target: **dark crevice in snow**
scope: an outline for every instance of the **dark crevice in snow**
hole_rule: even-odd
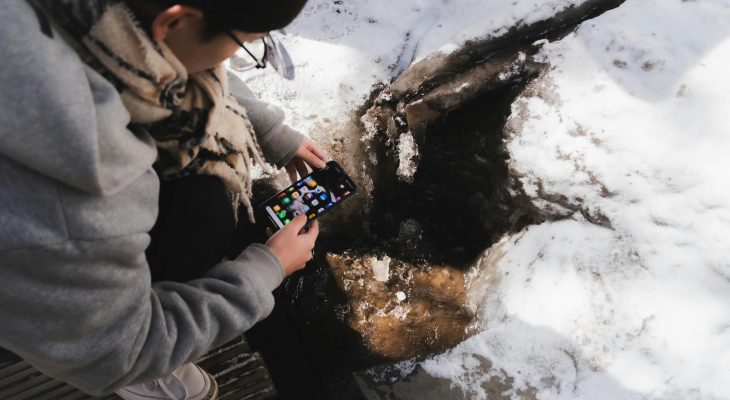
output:
[[[509,176],[507,165],[509,157],[503,147],[505,126],[513,102],[544,66],[531,61],[530,57],[540,49],[532,44],[541,39],[555,40],[569,33],[579,24],[621,4],[622,0],[593,0],[561,12],[549,20],[513,28],[500,37],[472,41],[461,49],[448,55],[438,54],[420,61],[380,92],[362,120],[370,138],[371,165],[368,172],[373,182],[372,201],[368,216],[372,242],[368,247],[412,262],[423,261],[467,267],[488,247],[506,233],[521,230],[527,225],[562,216],[549,216],[533,208],[514,177]]]
[[[398,156],[387,157],[398,150],[397,146],[389,145],[388,141],[380,142],[379,152],[384,155],[378,169],[371,214],[371,231],[378,232],[381,245],[388,254],[397,254],[399,258],[413,261],[421,259],[431,262],[467,266],[487,248],[508,230],[517,230],[537,221],[520,198],[510,193],[516,183],[509,177],[506,164],[508,157],[502,145],[501,131],[510,113],[510,105],[525,85],[527,77],[520,77],[490,91],[479,98],[444,114],[415,137],[420,159],[411,182],[404,182],[395,172],[398,168]]]

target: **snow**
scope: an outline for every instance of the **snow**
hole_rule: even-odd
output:
[[[509,123],[511,132],[507,145],[511,158],[510,166],[538,207],[570,211],[539,197],[541,192],[563,195],[600,227],[577,213],[562,221],[545,223],[503,239],[495,262],[477,264],[495,271],[474,271],[471,296],[481,315],[480,332],[454,349],[418,363],[429,375],[448,379],[472,398],[485,399],[484,383],[494,376],[514,379],[512,395],[531,387],[540,399],[730,399],[730,183],[728,178],[730,141],[730,77],[730,2],[721,0],[688,1],[628,0],[624,5],[593,20],[559,42],[544,43],[538,58],[551,66],[536,84],[537,94],[517,99]],[[241,75],[261,97],[285,107],[292,125],[312,135],[327,135],[362,105],[376,83],[388,83],[409,65],[435,51],[452,51],[471,38],[497,35],[515,24],[537,20],[581,1],[479,0],[420,0],[405,2],[374,0],[332,1],[312,0],[283,41],[297,64],[297,80],[287,83],[266,70]],[[479,276],[496,275],[495,285],[479,285]],[[486,369],[484,357],[493,365]]]
[[[286,30],[286,35],[278,37],[291,55],[296,67],[296,80],[284,81],[269,69],[238,73],[260,98],[281,106],[288,111],[288,122],[313,137],[319,137],[324,130],[336,129],[347,121],[352,111],[362,105],[376,84],[389,82],[396,77],[409,65],[439,50],[453,51],[470,39],[500,34],[514,25],[533,22],[550,16],[572,5],[582,4],[587,0],[496,0],[488,2],[481,0],[424,0],[402,1],[378,0],[310,0],[302,14]]]
[[[408,132],[401,135],[398,144],[399,164],[396,173],[400,180],[407,182],[413,182],[414,177],[418,166],[416,159],[419,153],[418,146],[411,132]]]
[[[541,95],[519,99],[513,107],[512,124],[516,129],[508,144],[512,169],[520,175],[527,190],[537,197],[539,184],[544,192],[565,195],[572,204],[607,218],[611,228],[597,227],[578,215],[569,220],[532,227],[516,238],[497,268],[502,280],[496,293],[483,293],[483,331],[452,351],[423,363],[429,374],[448,378],[480,399],[486,395],[478,384],[486,378],[473,369],[452,367],[479,354],[494,362],[494,368],[515,379],[515,387],[535,387],[540,399],[601,398],[730,399],[730,183],[726,175],[730,162],[724,155],[730,147],[730,115],[725,109],[730,101],[730,80],[725,76],[730,64],[730,3],[721,1],[685,2],[630,0],[619,8],[583,25],[574,35],[544,47],[540,57],[551,64],[550,72],[540,80]],[[544,200],[535,203],[547,207]]]

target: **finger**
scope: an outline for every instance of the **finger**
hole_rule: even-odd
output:
[[[285,170],[287,171],[289,178],[292,184],[296,183],[298,179],[297,178],[297,171],[296,167],[293,162],[291,162],[285,166]]]
[[[300,160],[295,160],[295,165],[300,177],[303,178],[309,174],[306,163]]]
[[[325,161],[314,153],[308,148],[308,151],[304,151],[298,156],[302,159],[313,168],[317,168],[320,169],[325,167],[326,165]]]
[[[326,152],[317,145],[316,143],[312,142],[307,148],[316,156],[322,160],[326,162],[329,158]]]
[[[295,217],[290,223],[285,226],[285,228],[295,232],[298,234],[306,224],[307,222],[307,217],[303,215],[298,215],[300,216]]]

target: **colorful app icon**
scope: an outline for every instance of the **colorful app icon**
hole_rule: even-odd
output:
[[[315,218],[316,216],[316,214],[314,213],[310,214],[309,213],[309,218],[310,220]]]
[[[308,183],[308,186],[312,188],[318,187],[316,186],[318,185],[316,181],[312,180],[311,179]]]
[[[299,193],[297,192],[292,193],[292,198],[297,199],[295,198],[299,198]]]
[[[326,193],[324,193],[319,196],[320,200],[325,201],[329,198],[328,197]]]
[[[311,201],[312,206],[316,206],[319,205],[319,200],[318,202],[315,198],[313,201],[312,199],[312,203]]]
[[[350,195],[350,191],[346,191],[343,195],[343,196],[347,196]]]
[[[283,219],[283,224],[286,225],[292,221],[289,219],[285,219],[284,221]]]
[[[301,181],[297,183],[297,186],[300,187],[304,186],[305,182],[303,181]]]
[[[326,208],[328,208],[332,207],[334,203],[332,202],[330,202],[326,204]]]
[[[285,193],[280,193],[279,195],[279,199],[280,198],[286,197],[287,194]]]
[[[278,205],[274,205],[273,207],[273,211],[277,213],[280,211],[281,211],[281,207]]]
[[[294,211],[293,214],[294,217],[299,216],[301,213],[298,211]]]
[[[286,211],[282,211],[277,214],[280,217],[278,218],[284,219],[286,217],[287,213]]]
[[[302,205],[302,209],[304,213],[305,211],[305,213],[309,211],[310,209],[310,207],[306,205]]]
[[[325,210],[325,208],[320,208],[318,211],[318,213],[323,213]]]
[[[295,188],[294,187],[290,187],[288,190],[288,192],[294,192]]]
[[[325,192],[324,188],[320,187],[317,187],[315,190],[316,193],[323,193]]]
[[[335,202],[338,202],[342,200],[342,198],[343,197],[339,196],[335,199]]]
[[[313,200],[315,197],[315,195],[311,193],[306,193],[304,196],[305,199],[308,200]]]
[[[290,198],[286,197],[285,196],[282,200],[282,202],[284,205],[288,205],[291,204],[292,200]]]

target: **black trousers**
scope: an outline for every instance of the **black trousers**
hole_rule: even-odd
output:
[[[262,226],[250,224],[246,211],[241,208],[236,225],[232,206],[222,182],[217,178],[209,176],[191,176],[161,183],[159,218],[150,234],[152,241],[146,253],[153,281],[170,281],[185,282],[201,277],[225,257],[234,258],[248,245],[255,242],[263,243],[267,239]],[[246,332],[246,337],[253,350],[262,353],[281,400],[305,398],[314,400],[326,398],[319,387],[318,378],[314,373],[303,343],[289,317],[286,305],[287,301],[282,290],[278,289],[274,291],[276,303],[271,315]]]
[[[266,238],[262,228],[249,222],[246,210],[240,210],[237,225],[232,204],[221,180],[217,177],[202,175],[195,175],[178,179],[161,182],[158,220],[150,233],[151,243],[146,252],[153,281],[168,281],[185,282],[201,277],[225,257],[234,258],[248,245],[255,242],[264,243]]]

